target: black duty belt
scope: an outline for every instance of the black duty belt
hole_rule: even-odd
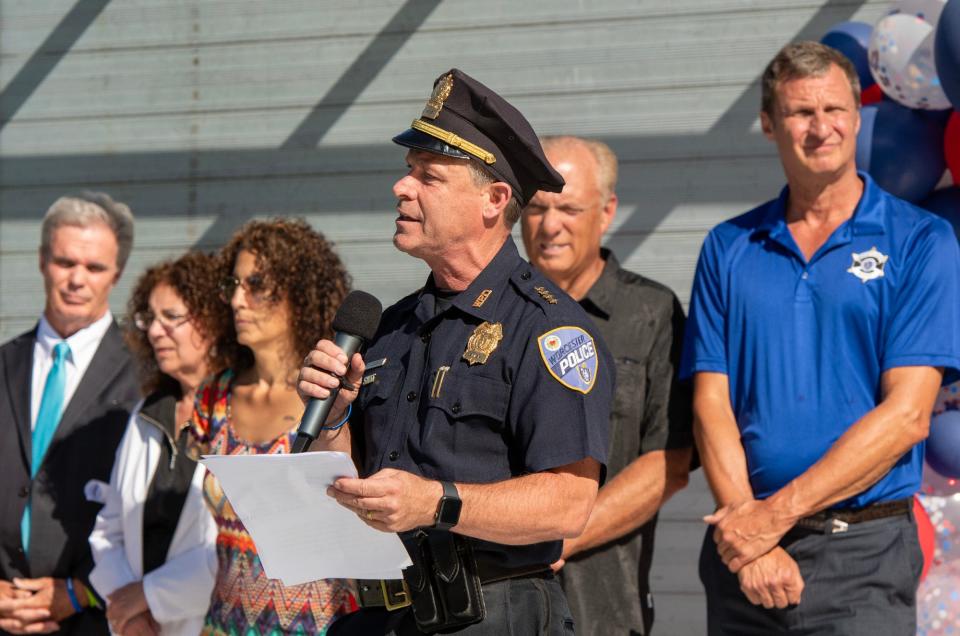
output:
[[[795,528],[817,531],[826,534],[841,533],[847,531],[849,525],[891,517],[908,515],[913,508],[913,498],[908,498],[873,504],[863,508],[853,509],[837,509],[825,510],[801,519],[796,523]]]
[[[404,579],[373,580],[357,580],[358,603],[361,607],[368,608],[383,607],[391,611],[409,606],[413,600],[406,582]],[[548,578],[553,576],[551,569],[545,565],[536,565],[519,568],[507,568],[480,560],[477,564],[477,570],[482,585],[518,578]]]

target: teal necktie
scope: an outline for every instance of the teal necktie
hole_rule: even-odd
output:
[[[55,346],[53,352],[53,364],[47,376],[35,426],[32,435],[31,479],[35,478],[59,423],[63,409],[66,385],[66,358],[70,351],[67,341],[60,341]],[[31,524],[31,506],[28,500],[21,522],[21,534],[24,553],[28,553]]]

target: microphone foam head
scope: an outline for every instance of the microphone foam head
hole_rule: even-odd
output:
[[[382,311],[382,305],[376,297],[364,291],[354,290],[347,295],[334,318],[332,326],[334,331],[357,336],[368,342],[373,339],[378,327]]]

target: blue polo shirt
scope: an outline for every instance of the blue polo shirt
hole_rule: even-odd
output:
[[[681,374],[686,378],[699,371],[724,373],[729,377],[730,397],[747,460],[750,481],[757,499],[768,497],[813,465],[853,423],[875,407],[881,399],[881,373],[898,366],[946,366],[949,377],[960,365],[960,249],[949,223],[883,191],[864,173],[859,174],[866,188],[852,217],[837,228],[808,263],[802,254],[785,223],[788,188],[778,198],[715,227],[707,236],[700,255],[692,295]],[[924,444],[918,444],[872,487],[836,507],[855,507],[910,496],[920,488]]]

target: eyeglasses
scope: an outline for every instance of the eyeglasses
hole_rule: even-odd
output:
[[[254,302],[268,301],[272,298],[273,292],[264,277],[258,274],[252,274],[243,280],[230,276],[223,278],[218,286],[220,299],[226,303],[230,303],[238,287],[242,287],[249,299]]]
[[[144,332],[148,331],[155,320],[159,321],[162,327],[168,331],[172,331],[178,327],[189,321],[190,317],[186,314],[177,314],[167,311],[162,311],[158,316],[148,311],[134,313],[133,317],[134,323],[137,329]]]

